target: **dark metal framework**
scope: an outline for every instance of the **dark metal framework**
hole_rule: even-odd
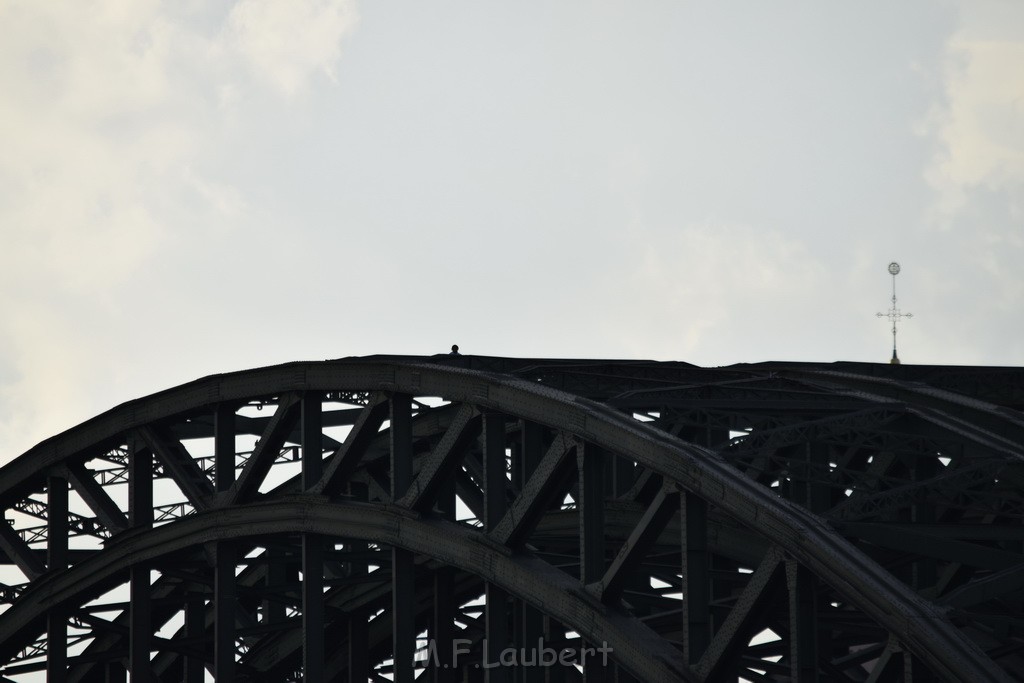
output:
[[[682,363],[535,360],[442,356],[365,358],[290,364],[210,377],[120,406],[40,444],[0,470],[0,572],[0,677],[18,680],[91,681],[221,680],[286,681],[642,681],[1004,681],[1024,679],[1024,369],[775,363],[703,369]]]

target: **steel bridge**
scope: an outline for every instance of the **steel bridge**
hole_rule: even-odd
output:
[[[36,446],[0,469],[0,573],[0,677],[7,681],[260,681],[736,681],[1024,681],[1024,370],[1014,368],[768,363],[705,369],[682,363],[452,356],[382,356],[296,363],[212,376],[121,405]]]

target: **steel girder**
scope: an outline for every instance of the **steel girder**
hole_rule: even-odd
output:
[[[1020,651],[1024,589],[1020,372],[1009,369],[770,364],[704,370],[680,363],[526,360],[469,357],[373,358],[285,365],[211,377],[120,406],[37,446],[0,470],[0,550],[7,565],[0,625],[0,666],[7,679],[104,680],[203,680],[206,671],[223,680],[411,680],[419,668],[432,680],[898,680],[1011,680],[1024,674]],[[547,649],[584,666],[488,666],[541,654]],[[598,645],[611,651],[607,663],[596,657]]]

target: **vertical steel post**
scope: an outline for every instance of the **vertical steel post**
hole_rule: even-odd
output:
[[[809,442],[807,446],[810,465],[810,477],[808,503],[808,508],[817,513],[825,512],[832,506],[831,497],[831,486],[828,479],[830,471],[829,463],[830,451],[828,444],[817,442]]]
[[[365,608],[356,607],[348,616],[348,668],[350,681],[365,681],[370,678],[369,645],[367,626],[367,614]],[[368,563],[365,559],[356,556],[369,553],[368,544],[363,541],[352,541],[348,546],[353,557],[349,564],[349,577],[364,577],[368,572]],[[369,497],[366,484],[349,482],[349,493],[356,501],[365,501]]]
[[[213,601],[214,623],[214,679],[220,681],[232,681],[235,674],[235,613],[237,597],[235,583],[235,546],[229,541],[220,541],[215,544],[214,591]],[[218,493],[228,491],[236,480],[235,410],[227,404],[218,404],[214,414],[214,444],[215,488]]]
[[[47,567],[50,572],[67,569],[68,564],[68,481],[62,477],[50,475],[47,479]]]
[[[830,480],[830,449],[829,444],[811,441],[807,445],[810,467],[810,477],[808,497],[808,508],[815,513],[825,513],[832,505],[831,498],[832,494]],[[831,657],[833,645],[833,633],[829,626],[830,621],[826,619],[819,619],[817,610],[814,615],[815,631],[815,640],[814,645],[816,652],[827,658]],[[815,578],[808,573],[812,599],[816,600],[815,593]],[[827,609],[826,605],[821,606]]]
[[[457,672],[455,667],[458,663],[453,661],[455,629],[456,606],[454,589],[455,585],[455,569],[449,566],[440,566],[435,570],[433,587],[434,599],[432,622],[430,630],[432,660],[428,661],[431,675],[430,680],[436,683],[455,683]],[[452,478],[443,483],[438,494],[438,512],[442,519],[454,521],[456,517],[456,491],[455,482]]]
[[[529,480],[544,454],[543,426],[530,421],[522,421],[518,468],[520,486]],[[519,646],[530,652],[537,651],[533,656],[538,656],[543,642],[544,628],[544,618],[540,611],[524,602],[520,602],[520,632],[517,636]],[[529,683],[536,678],[538,669],[520,667],[516,671],[518,683]]]
[[[412,480],[413,473],[412,458],[412,412],[411,395],[396,393],[391,396],[390,403],[390,460],[391,492],[392,498],[396,500],[405,494]]]
[[[790,659],[792,680],[802,683],[815,683],[818,679],[817,607],[815,578],[809,570],[793,560],[786,560],[786,572],[789,600],[790,632]]]
[[[235,412],[232,406],[223,403],[217,405],[214,415],[214,458],[215,490],[219,493],[230,489],[235,480],[235,465],[236,453],[235,438],[236,434],[235,423]]]
[[[505,442],[505,427],[503,415],[488,412],[483,415],[484,470],[485,530],[492,531],[508,509],[505,492],[508,481],[507,476]]]
[[[913,586],[919,590],[929,588],[935,585],[938,573],[935,559],[931,557],[923,557],[914,562]],[[923,455],[918,455],[914,463],[912,475],[915,482],[922,482],[927,481],[935,477],[938,467],[938,459],[933,455]],[[924,525],[936,523],[935,505],[925,497],[922,497],[913,504],[911,513],[913,523]]]
[[[325,641],[324,636],[325,620],[323,586],[323,548],[321,536],[313,534],[303,534],[302,565],[303,578],[302,582],[303,664],[303,682],[308,683],[321,683],[324,678],[324,655]]]
[[[325,630],[323,559],[325,539],[318,534],[304,533],[302,537],[302,570],[303,676],[304,683],[320,683],[324,680]],[[307,392],[301,400],[300,430],[302,451],[302,489],[309,491],[319,480],[323,471],[322,448],[322,395],[318,392]]]
[[[810,485],[809,476],[809,464],[810,454],[809,443],[798,443],[780,449],[780,453],[785,453],[784,457],[789,461],[790,484],[789,493],[790,500],[802,506],[808,506]]]
[[[302,482],[304,490],[310,490],[319,480],[323,471],[323,426],[322,405],[323,397],[321,392],[310,391],[305,393],[301,400],[300,425],[302,456]]]
[[[597,446],[588,443],[583,445],[576,451],[579,475],[579,498],[577,502],[579,511],[580,567],[580,581],[585,585],[600,581],[605,573],[604,509],[606,488],[613,476],[610,460],[613,456]],[[602,644],[589,644],[581,640],[580,651],[578,662],[583,665],[584,680],[588,683],[603,683],[614,666],[603,662],[598,658],[584,658],[584,653]]]
[[[507,509],[506,490],[507,482],[504,417],[498,413],[488,412],[483,415],[483,444],[485,527],[486,531],[492,531],[504,516]],[[499,665],[501,654],[508,644],[508,596],[506,592],[489,581],[485,587],[486,603],[485,620],[486,640],[484,652],[485,662],[485,682],[490,683],[504,683],[510,680],[510,668]]]
[[[566,630],[562,624],[556,620],[544,615],[545,646],[550,648],[559,653],[563,650],[566,644],[565,634]],[[542,668],[544,683],[563,683],[567,680],[566,668],[559,663]]]
[[[707,502],[688,492],[681,495],[682,534],[683,633],[684,654],[687,661],[693,665],[700,659],[710,642],[711,634],[709,555],[707,537]]]
[[[398,683],[413,683],[416,636],[413,605],[415,598],[414,555],[409,551],[393,546],[392,551],[392,609],[394,681]],[[390,430],[391,442],[391,500],[398,500],[406,493],[412,480],[413,465],[412,418],[411,396],[397,393],[391,396]]]
[[[107,661],[103,669],[102,674],[104,683],[125,683],[127,677],[127,673],[120,660]]]
[[[628,492],[634,483],[635,471],[635,463],[627,457],[619,455],[614,457],[613,480],[611,489],[613,496],[619,497]]]
[[[577,460],[579,472],[579,498],[578,505],[580,525],[579,531],[580,545],[580,580],[585,585],[602,579],[605,570],[604,525],[605,460],[608,456],[602,449],[591,444],[584,444],[577,450]]]
[[[186,636],[190,642],[190,650],[185,659],[185,683],[202,683],[205,679],[205,663],[203,655],[203,644],[205,640],[206,614],[204,600],[199,595],[191,595],[186,598],[185,609],[185,626]]]
[[[272,597],[275,594],[281,594],[285,589],[285,585],[288,581],[288,553],[280,548],[269,547],[265,550],[266,558],[266,574],[262,581],[268,597],[263,600],[263,622],[264,626],[276,624],[281,625],[285,620],[285,603]]]
[[[145,564],[132,564],[129,574],[130,596],[129,619],[130,623],[129,646],[129,665],[132,683],[149,683],[152,679],[150,656],[152,635],[150,569]],[[128,468],[129,522],[132,527],[142,527],[151,526],[153,521],[153,453],[138,439],[132,438],[129,443]]]
[[[103,669],[103,683],[124,683],[128,678],[128,673],[122,665],[119,659],[114,661],[109,661]]]
[[[521,492],[525,480],[523,476],[525,469],[523,463],[523,441],[522,437],[523,421],[517,421],[518,433],[519,438],[508,439],[507,445],[509,470],[508,474],[513,496],[517,496]],[[523,646],[524,624],[524,604],[522,600],[514,596],[509,596],[508,604],[509,618],[509,629],[508,646],[522,650]],[[509,674],[511,681],[520,682],[525,667],[515,667]]]
[[[235,575],[235,547],[230,541],[220,541],[215,544],[214,557],[214,593],[212,606],[214,614],[214,679],[220,681],[233,680],[235,671],[235,608],[236,598]],[[215,488],[218,493],[228,491],[235,482],[235,414],[233,408],[221,403],[214,412],[214,440]]]
[[[287,554],[283,549],[276,547],[267,547],[265,553],[267,560],[267,569],[264,581],[268,596],[263,602],[262,608],[263,614],[263,621],[265,625],[280,624],[286,620],[286,607],[284,603],[272,597],[274,593],[282,593],[288,579]]]
[[[233,681],[235,676],[235,616],[237,597],[235,574],[236,564],[236,551],[234,543],[229,541],[218,541],[216,545],[214,576],[214,676],[216,681]]]
[[[66,570],[68,564],[68,483],[63,477],[51,476],[47,480],[47,567],[50,572]],[[65,680],[67,667],[67,611],[62,607],[55,607],[47,612],[47,654],[46,661],[47,681],[61,682]]]
[[[139,439],[132,439],[129,445],[128,468],[129,521],[131,527],[150,526],[153,521],[153,460],[152,453]]]

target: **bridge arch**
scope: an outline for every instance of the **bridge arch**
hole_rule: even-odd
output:
[[[205,669],[220,677],[331,680],[386,674],[408,679],[416,666],[417,635],[449,643],[460,634],[472,643],[465,668],[496,659],[502,649],[531,646],[535,634],[570,650],[607,642],[614,652],[609,668],[585,667],[587,679],[612,671],[641,681],[714,680],[757,672],[751,634],[772,623],[784,655],[760,666],[797,677],[831,667],[834,673],[871,646],[877,668],[901,651],[948,680],[1010,680],[1004,671],[950,619],[948,608],[929,600],[840,534],[834,521],[785,496],[737,470],[735,463],[691,428],[674,428],[663,414],[679,400],[654,394],[639,413],[626,406],[639,389],[616,393],[617,401],[594,400],[588,373],[521,364],[514,373],[461,367],[425,359],[377,358],[290,364],[210,377],[125,404],[37,446],[0,471],[0,498],[15,521],[0,528],[0,548],[27,580],[10,590],[10,607],[0,617],[0,652],[14,675],[46,667],[52,679],[84,680],[128,668],[134,677],[199,677]],[[613,368],[650,393],[650,376],[622,364]],[[815,632],[828,620],[831,642],[824,648]],[[428,674],[442,681],[456,672],[437,668]],[[558,675],[578,678],[579,669],[568,667]],[[347,650],[327,647],[325,633]],[[838,618],[858,623],[848,628],[834,626]]]

